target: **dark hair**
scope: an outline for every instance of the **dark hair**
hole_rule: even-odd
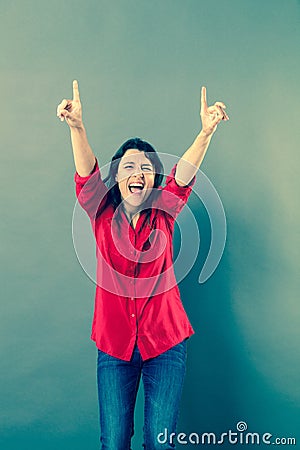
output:
[[[146,157],[149,159],[153,166],[155,171],[154,186],[152,187],[156,188],[161,185],[164,175],[164,170],[163,165],[156,151],[152,145],[145,141],[144,141],[137,137],[130,139],[123,143],[113,156],[110,165],[109,172],[106,178],[103,180],[108,188],[108,192],[105,201],[104,208],[109,204],[113,205],[115,210],[122,201],[120,191],[118,185],[115,180],[119,165],[121,159],[128,149],[136,149],[144,152]]]

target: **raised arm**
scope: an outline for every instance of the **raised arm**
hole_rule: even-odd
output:
[[[175,177],[176,183],[180,186],[185,186],[189,184],[199,168],[203,160],[211,139],[217,128],[217,125],[223,120],[225,121],[230,120],[225,111],[226,105],[222,102],[217,102],[212,106],[208,107],[206,96],[206,88],[202,86],[201,95],[201,109],[200,113],[202,124],[202,129],[191,146],[189,148],[182,156],[177,165]]]
[[[66,121],[70,129],[74,160],[77,173],[83,177],[88,176],[92,171],[95,165],[95,156],[88,142],[86,131],[82,119],[82,111],[78,87],[78,83],[75,79],[73,82],[73,100],[68,100],[64,99],[57,107],[57,115],[61,121]]]

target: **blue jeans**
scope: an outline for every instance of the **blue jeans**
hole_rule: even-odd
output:
[[[179,406],[186,366],[186,339],[184,341],[156,357],[143,361],[136,345],[133,355],[129,362],[118,359],[98,350],[97,373],[100,420],[102,450],[130,450],[132,437],[134,432],[134,409],[141,375],[143,381],[145,401],[144,406],[144,442],[143,447],[147,450],[160,450],[175,449],[175,444],[168,442],[161,444],[156,437],[167,428],[169,434],[176,431],[176,426],[179,410]]]

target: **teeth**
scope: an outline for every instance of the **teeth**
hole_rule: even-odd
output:
[[[142,188],[143,190],[144,185],[142,184],[137,183],[133,183],[128,186],[131,188],[133,187],[134,189],[135,187],[138,188]]]
[[[132,189],[138,189],[143,190],[144,186],[143,183],[132,183],[129,185],[129,189],[132,193]]]

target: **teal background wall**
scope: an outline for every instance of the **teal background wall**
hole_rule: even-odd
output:
[[[210,243],[209,222],[204,208],[192,197],[190,202],[201,230],[201,250],[196,264],[181,285],[182,299],[197,334],[189,342],[187,372],[178,431],[219,433],[235,429],[238,421],[247,421],[249,432],[270,433],[275,437],[296,437],[300,446],[299,273],[299,75],[300,2],[295,0],[240,0],[134,1],[19,0],[12,2],[1,1],[0,15],[1,151],[1,324],[0,443],[3,450],[97,449],[98,425],[95,370],[96,350],[89,338],[93,306],[94,286],[79,266],[72,243],[71,222],[75,201],[73,181],[74,169],[67,126],[56,119],[56,107],[62,98],[70,97],[72,79],[78,79],[90,142],[101,164],[107,163],[113,152],[126,138],[136,135],[148,140],[160,151],[181,155],[199,131],[199,101],[201,84],[207,86],[209,103],[221,99],[228,105],[229,122],[219,126],[201,168],[214,184],[221,197],[227,215],[228,235],[223,258],[214,275],[202,286],[197,280]],[[135,448],[141,448],[142,396],[140,391],[136,413]]]

